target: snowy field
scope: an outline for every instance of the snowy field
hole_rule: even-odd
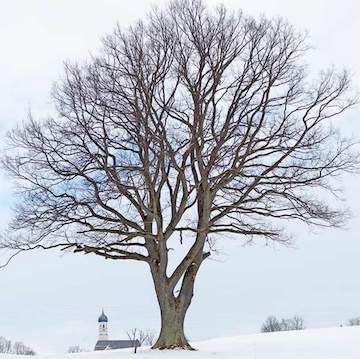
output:
[[[53,359],[156,359],[178,359],[182,358],[189,359],[193,358],[198,359],[212,358],[225,359],[256,359],[360,359],[360,326],[358,327],[350,327],[319,329],[288,332],[245,335],[202,341],[191,343],[198,351],[194,352],[174,351],[165,351],[151,350],[148,348],[139,348],[135,357],[131,349],[120,350],[50,356],[36,356],[40,359],[48,358]],[[0,355],[0,359],[9,359],[15,357],[8,355]],[[23,355],[17,359],[25,359]]]

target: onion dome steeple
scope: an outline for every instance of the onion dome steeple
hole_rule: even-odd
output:
[[[108,318],[107,317],[104,313],[104,310],[102,310],[102,314],[99,316],[98,320],[99,324],[101,322],[108,322]]]

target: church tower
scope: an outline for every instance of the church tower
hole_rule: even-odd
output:
[[[106,315],[104,314],[104,310],[102,310],[102,313],[98,319],[99,325],[99,341],[102,340],[108,340],[108,330],[107,325],[108,319]]]

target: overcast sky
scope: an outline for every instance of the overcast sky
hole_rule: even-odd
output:
[[[352,316],[360,316],[360,250],[359,229],[360,207],[359,177],[345,177],[341,183],[347,190],[345,196],[354,214],[347,231],[328,230],[311,233],[306,228],[295,224],[291,228],[297,235],[297,249],[265,247],[260,243],[251,247],[241,247],[240,242],[221,243],[223,255],[216,261],[209,261],[204,264],[198,277],[194,299],[186,320],[186,331],[190,341],[226,335],[258,332],[262,322],[270,314],[287,317],[297,313],[304,316],[309,328],[338,326]],[[80,345],[92,351],[98,336],[97,318],[103,306],[109,318],[109,339],[126,339],[126,331],[134,327],[159,330],[159,314],[148,268],[145,264],[106,261],[92,256],[76,255],[61,256],[55,251],[28,253],[17,257],[0,275],[0,334],[12,340],[21,340],[41,353],[62,353],[71,345]],[[100,36],[110,32],[118,20],[123,28],[135,20],[145,16],[150,7],[150,2],[143,0],[122,1],[118,0],[0,0],[0,143],[7,130],[26,118],[26,111],[30,107],[35,117],[41,117],[52,112],[51,99],[49,95],[52,84],[61,74],[63,59],[80,60],[88,58],[90,51],[96,51],[100,46]],[[352,69],[354,86],[360,88],[360,2],[353,0],[306,0],[297,2],[286,0],[223,0],[224,5],[232,9],[241,8],[247,13],[255,15],[284,16],[301,29],[308,29],[310,34],[309,42],[315,47],[307,59],[315,70],[334,64]],[[11,186],[1,174],[0,191],[0,227],[4,229],[11,214]],[[337,121],[345,133],[360,136],[359,107]],[[210,7],[218,3],[214,0],[204,0]]]

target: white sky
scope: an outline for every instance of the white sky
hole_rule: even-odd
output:
[[[224,254],[218,262],[208,261],[201,269],[193,302],[187,317],[186,330],[189,339],[200,339],[226,335],[257,332],[266,316],[273,314],[279,316],[304,315],[309,327],[338,326],[352,316],[360,316],[360,245],[359,236],[360,194],[358,188],[358,178],[346,177],[342,183],[347,189],[346,198],[355,215],[347,231],[326,230],[313,235],[299,225],[291,227],[297,233],[298,249],[270,248],[260,245],[242,248],[235,242],[222,242]],[[97,338],[97,318],[103,306],[109,318],[110,339],[126,339],[126,331],[134,327],[159,329],[159,314],[149,272],[145,264],[106,261],[94,257],[79,255],[67,255],[63,257],[56,251],[27,253],[15,259],[8,268],[0,273],[0,334],[12,340],[21,340],[41,353],[62,353],[71,345],[80,345],[92,350]],[[62,74],[62,60],[86,59],[90,51],[96,51],[100,46],[99,37],[111,31],[117,21],[124,27],[146,14],[150,6],[149,1],[89,0],[0,0],[0,143],[6,130],[26,118],[26,111],[30,106],[35,116],[44,116],[52,111],[49,93],[53,82]],[[249,14],[283,15],[296,25],[310,30],[310,43],[316,47],[308,57],[315,70],[333,64],[351,69],[354,73],[354,86],[359,88],[360,78],[360,2],[353,0],[305,0],[296,2],[287,0],[254,0],[250,1],[226,0],[224,4],[230,8],[241,8]],[[0,181],[0,227],[4,228],[10,216],[11,193],[9,184],[3,176]],[[359,136],[360,126],[358,118],[360,107],[337,121],[346,133]],[[211,6],[219,2],[213,0],[204,0]]]

